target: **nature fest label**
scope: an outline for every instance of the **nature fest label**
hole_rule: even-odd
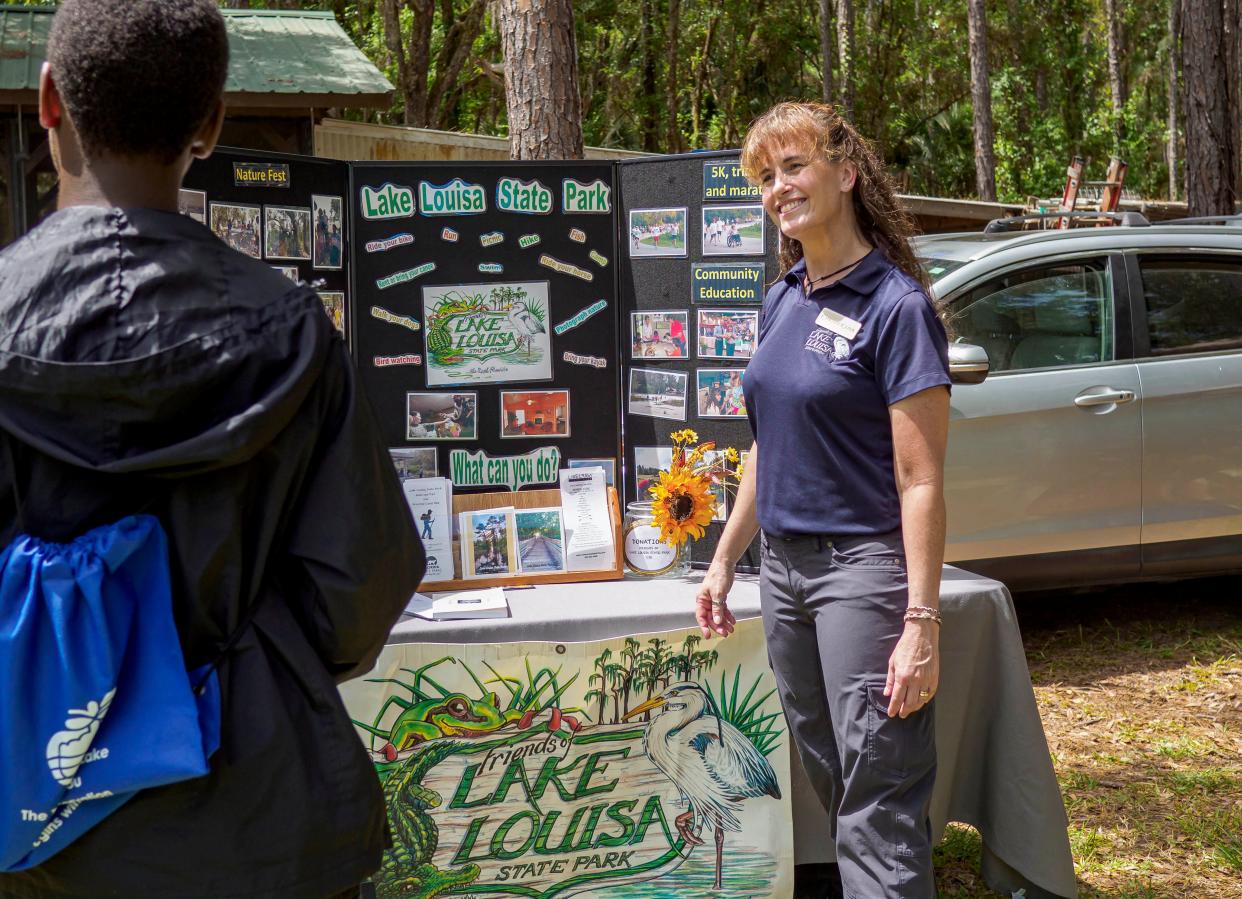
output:
[[[648,574],[658,574],[671,568],[677,560],[678,548],[663,542],[660,538],[660,528],[650,524],[638,524],[626,531],[624,541],[624,550],[627,566],[637,572]]]

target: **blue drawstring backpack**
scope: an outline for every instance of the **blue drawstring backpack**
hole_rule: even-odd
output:
[[[156,517],[137,514],[91,531],[64,545],[21,535],[0,555],[0,873],[38,866],[113,812],[141,790],[203,775],[219,743],[220,695],[215,662],[187,673],[174,622],[166,536]]]

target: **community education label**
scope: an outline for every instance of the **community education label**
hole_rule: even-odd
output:
[[[693,304],[760,304],[763,298],[765,275],[765,265],[761,263],[731,264],[693,264],[691,278],[691,296]]]

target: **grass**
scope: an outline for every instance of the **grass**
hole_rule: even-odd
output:
[[[1081,897],[1088,899],[1238,899],[1242,877],[1242,604],[1235,581],[1220,580],[1119,588],[1087,594],[1019,597],[1018,608],[1032,680],[1070,823],[1069,836]],[[973,829],[952,824],[935,855],[939,894],[947,899],[996,897],[979,875],[979,836]]]

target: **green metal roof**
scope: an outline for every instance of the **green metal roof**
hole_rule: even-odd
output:
[[[255,105],[387,105],[394,88],[346,34],[330,11],[222,9],[230,40],[230,68],[225,90],[227,100]],[[12,102],[18,98],[12,92],[37,92],[40,69],[46,55],[46,43],[55,7],[0,6],[0,95]]]

